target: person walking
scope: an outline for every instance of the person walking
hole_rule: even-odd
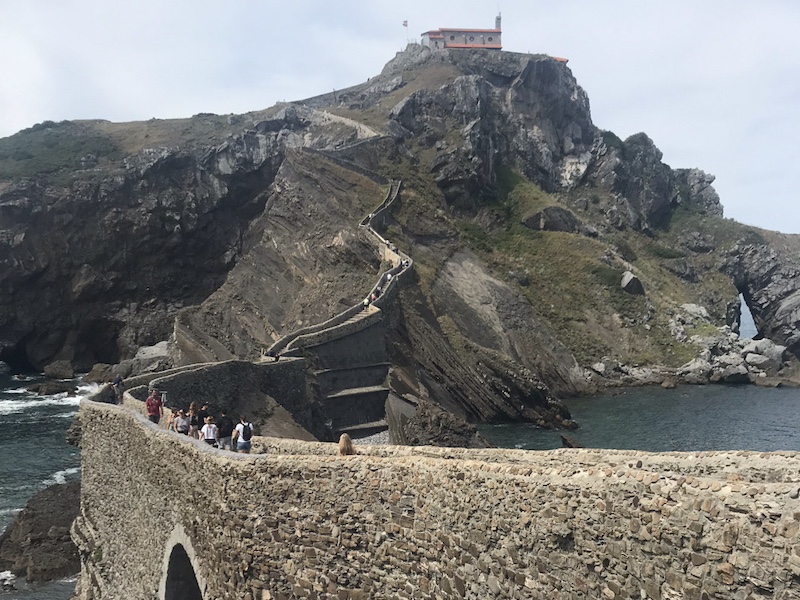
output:
[[[228,450],[232,450],[232,437],[234,429],[234,423],[232,418],[227,413],[227,409],[222,408],[220,415],[221,414],[218,424],[219,446],[221,449]]]
[[[180,409],[177,415],[173,421],[173,430],[178,433],[188,435],[190,424],[190,420],[184,409]]]
[[[240,421],[236,426],[233,433],[233,441],[237,452],[246,453],[250,453],[251,448],[252,428],[252,424],[247,419],[245,415],[241,415]]]
[[[199,431],[203,424],[200,418],[197,403],[193,401],[189,404],[188,414],[190,421],[190,425],[188,435],[193,438],[198,438]]]
[[[158,424],[163,414],[163,406],[160,393],[156,390],[152,390],[145,402],[147,414],[150,421],[156,424]]]
[[[116,400],[116,404],[122,404],[123,400],[123,396],[125,387],[122,377],[120,375],[116,375],[112,381],[112,385],[114,389]]]
[[[205,443],[214,447],[218,447],[218,429],[214,421],[213,417],[209,415],[205,419],[205,423],[201,430],[201,433]]]

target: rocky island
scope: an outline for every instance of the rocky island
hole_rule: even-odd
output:
[[[671,169],[645,133],[622,140],[592,124],[588,99],[564,61],[547,56],[478,50],[437,50],[411,45],[368,82],[343,90],[242,115],[199,114],[187,119],[124,123],[97,121],[41,123],[0,142],[0,359],[18,368],[36,368],[59,378],[90,370],[89,380],[108,381],[113,373],[126,377],[134,405],[153,384],[168,390],[175,407],[205,394],[252,413],[266,436],[329,441],[345,428],[363,434],[388,429],[394,442],[412,445],[485,446],[472,423],[525,421],[556,428],[575,427],[560,399],[613,386],[688,383],[794,383],[799,345],[797,302],[800,247],[797,237],[761,230],[726,219],[711,176],[696,169]],[[41,539],[46,554],[64,545],[65,525],[59,522],[41,537],[23,520],[4,535],[5,565],[33,577],[46,577],[27,553]],[[756,320],[758,340],[739,340],[740,294]],[[101,562],[84,519],[76,531],[84,563]],[[53,568],[57,576],[75,568],[73,562]]]

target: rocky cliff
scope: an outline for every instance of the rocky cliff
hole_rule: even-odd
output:
[[[681,376],[680,366],[715,353],[699,338],[727,334],[738,325],[738,293],[748,301],[761,334],[795,353],[799,350],[795,273],[799,246],[795,237],[769,235],[724,219],[712,176],[697,170],[672,170],[645,133],[622,140],[593,126],[588,98],[564,63],[546,56],[484,51],[436,51],[411,45],[370,81],[342,91],[239,116],[196,115],[190,119],[121,124],[102,122],[44,123],[0,141],[0,361],[37,368],[67,360],[78,370],[133,359],[141,349],[167,341],[166,363],[177,365],[234,358],[257,359],[280,335],[323,320],[360,301],[384,266],[359,222],[379,203],[390,178],[403,181],[403,192],[395,206],[380,219],[379,230],[415,260],[414,282],[404,286],[392,308],[386,336],[396,390],[424,398],[470,421],[528,420],[548,426],[568,424],[568,415],[555,399],[623,380],[619,374],[647,368],[649,381]],[[703,308],[707,317],[676,329],[686,304]],[[748,362],[746,379],[766,372]],[[621,287],[622,275],[637,280],[635,287]]]

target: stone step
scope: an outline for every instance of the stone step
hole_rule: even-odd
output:
[[[333,368],[314,370],[313,373],[318,376],[322,375],[322,376],[334,373],[375,368],[387,368],[392,364],[389,362],[380,362],[378,363],[366,364],[353,367],[343,367]]]
[[[313,374],[319,384],[320,392],[324,396],[340,392],[346,389],[377,386],[382,386],[385,382],[389,371],[390,363],[386,362],[379,362],[332,368],[314,370]]]
[[[352,439],[357,439],[366,437],[388,430],[389,426],[385,419],[341,428],[336,431],[337,435],[341,435],[343,433],[348,433]]]
[[[365,395],[380,392],[389,392],[390,388],[380,385],[382,386],[370,386],[358,388],[348,388],[326,396],[326,400],[330,400],[361,395]]]

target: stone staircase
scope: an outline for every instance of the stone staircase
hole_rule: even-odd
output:
[[[277,361],[282,357],[302,357],[308,361],[308,384],[327,419],[328,429],[333,437],[345,431],[355,439],[389,429],[386,420],[386,403],[390,390],[386,383],[390,366],[385,345],[385,324],[383,307],[395,297],[400,283],[411,268],[412,261],[372,228],[372,223],[382,223],[400,192],[402,182],[385,180],[380,175],[349,161],[323,152],[304,150],[340,166],[389,185],[386,196],[378,207],[362,220],[359,226],[374,237],[377,251],[382,260],[389,262],[394,266],[383,274],[366,294],[367,299],[380,289],[378,300],[355,304],[325,322],[305,327],[287,334],[273,344],[267,351],[267,356]]]

